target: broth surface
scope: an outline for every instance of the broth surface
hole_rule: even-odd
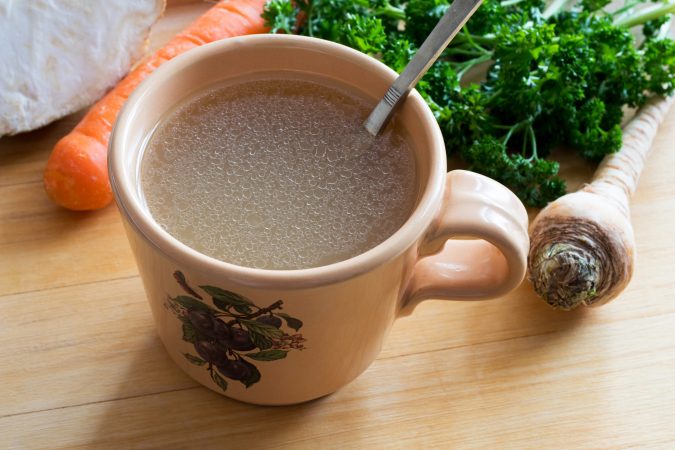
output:
[[[407,142],[393,123],[375,140],[361,126],[373,106],[351,92],[302,79],[285,78],[252,80],[239,84],[212,87],[183,102],[160,122],[145,148],[141,169],[141,186],[148,209],[156,221],[175,238],[198,251],[223,261],[243,266],[268,269],[297,269],[321,266],[347,259],[369,250],[386,239],[402,226],[413,210],[417,195],[416,167],[413,154]]]

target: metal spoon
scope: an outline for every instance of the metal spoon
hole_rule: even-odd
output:
[[[480,5],[483,0],[454,0],[443,16],[423,43],[413,58],[389,88],[382,99],[377,105],[364,123],[365,128],[371,135],[376,136],[386,124],[398,105],[402,102],[447,46]]]

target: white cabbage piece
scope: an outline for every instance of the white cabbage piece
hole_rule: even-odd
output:
[[[133,63],[143,56],[150,27],[162,14],[165,0],[0,0],[0,136],[35,129],[86,106],[99,98],[128,72]]]

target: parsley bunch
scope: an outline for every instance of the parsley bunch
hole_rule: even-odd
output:
[[[486,0],[417,87],[433,111],[444,134],[448,154],[457,153],[470,169],[494,178],[512,189],[527,205],[541,207],[565,193],[565,182],[558,176],[559,164],[548,157],[553,147],[572,148],[591,161],[599,161],[604,155],[618,151],[621,146],[623,107],[639,107],[652,95],[670,95],[675,88],[675,42],[666,37],[675,0],[649,4],[636,0],[626,0],[625,6],[613,11],[606,10],[609,0],[555,0],[547,7],[542,0]],[[272,32],[295,33],[336,41],[378,58],[398,72],[402,70],[451,3],[447,0],[270,0],[263,14]],[[468,82],[467,72],[483,68],[485,75],[480,82]],[[641,29],[644,39],[639,45],[632,32]]]

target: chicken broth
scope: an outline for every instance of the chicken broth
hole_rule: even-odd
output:
[[[350,91],[312,80],[288,77],[255,79],[240,83],[212,87],[184,101],[161,121],[147,143],[143,156],[140,177],[143,196],[151,216],[172,236],[201,253],[236,265],[268,269],[297,269],[321,266],[341,261],[365,252],[390,237],[410,216],[417,198],[416,160],[401,130],[393,123],[375,140],[361,126],[373,105]]]

